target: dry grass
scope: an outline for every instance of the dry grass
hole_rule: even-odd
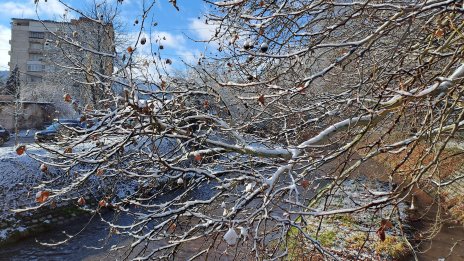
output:
[[[405,150],[397,154],[381,154],[374,158],[377,162],[383,163],[388,169],[393,170],[399,166],[398,171],[400,173],[410,173],[417,169],[419,165],[429,165],[435,157],[435,153],[428,153],[429,146],[425,143],[421,143],[414,148],[412,152],[408,154],[408,150]],[[438,158],[434,172],[438,175],[437,178],[444,179],[459,169],[464,163],[464,157],[460,154],[453,150],[445,149]]]
[[[427,143],[423,141],[414,147],[410,144],[407,149],[396,154],[386,153],[380,154],[373,159],[387,168],[387,173],[397,169],[393,176],[393,180],[399,184],[405,181],[410,181],[417,173],[417,169],[421,166],[425,166],[431,163],[436,156],[438,146]],[[428,178],[438,181],[445,181],[464,166],[464,157],[462,151],[446,148],[441,153],[437,160],[422,179],[424,182]],[[441,197],[442,207],[447,208],[455,220],[459,222],[464,222],[464,195],[450,197],[446,187],[442,187],[437,195]],[[426,181],[420,188],[429,192],[433,191]],[[425,194],[415,188],[414,193],[416,197]],[[434,201],[429,198],[421,201]]]
[[[374,245],[375,250],[378,254],[383,255],[387,255],[392,258],[397,259],[401,257],[407,252],[408,248],[404,240],[400,237],[387,236],[385,240],[386,241],[377,241]]]

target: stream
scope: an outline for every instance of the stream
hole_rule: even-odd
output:
[[[38,234],[33,237],[26,238],[17,242],[0,247],[0,260],[12,260],[16,261],[30,260],[34,261],[51,260],[121,260],[127,256],[126,252],[131,242],[128,236],[111,234],[108,225],[101,220],[99,214],[92,217],[83,217],[72,223],[56,227],[52,230]],[[418,260],[433,261],[464,261],[464,225],[445,223],[432,241],[423,241],[420,248],[421,252],[417,254]],[[190,243],[176,256],[176,260],[185,260],[192,256],[204,243],[201,239]],[[423,230],[427,225],[428,217],[432,218],[434,212],[432,211],[421,220],[409,224],[417,230]],[[212,189],[208,187],[191,191],[195,198],[204,198],[210,196]],[[67,243],[56,246],[44,246],[39,242],[48,243],[58,242],[67,238],[67,234],[76,236]],[[132,218],[122,215],[117,217],[120,225],[127,225],[132,223]],[[171,192],[158,200],[165,201],[175,196],[181,191]],[[233,260],[230,256],[222,255],[214,257],[210,256],[212,260]],[[107,220],[112,219],[116,212],[108,211],[101,215]],[[408,256],[401,259],[403,261],[414,260],[413,256]],[[114,246],[122,247],[116,251],[108,251]],[[150,249],[156,245],[150,245]]]
[[[99,217],[94,217],[87,226],[87,228],[73,238],[69,243],[53,247],[41,245],[39,242],[45,242],[50,243],[52,239],[62,240],[67,237],[60,231],[66,230],[67,233],[71,234],[81,230],[88,220],[83,218],[78,222],[60,227],[55,230],[42,233],[33,238],[27,238],[13,244],[3,246],[0,250],[0,260],[7,260],[20,261],[27,260],[36,261],[49,260],[53,261],[64,260],[121,260],[124,256],[124,249],[108,254],[110,248],[114,245],[125,245],[131,241],[126,237],[118,235],[110,235],[109,230],[106,224],[100,221]],[[462,225],[450,224],[444,224],[441,230],[431,242],[423,242],[422,247],[423,253],[417,253],[418,260],[431,261],[437,261],[444,257],[446,261],[464,261],[464,229]],[[189,256],[193,255],[194,248],[190,251],[184,252],[184,255]],[[414,260],[413,256],[408,256],[401,260]],[[449,255],[451,249],[455,243],[454,251]],[[224,255],[221,260],[229,259]],[[126,222],[130,222],[127,218]]]

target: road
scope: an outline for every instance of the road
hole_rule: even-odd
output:
[[[28,131],[24,130],[21,130],[18,137],[18,144],[30,144],[35,142],[34,138],[35,130]],[[0,145],[0,148],[5,147],[14,147],[15,145],[15,135],[13,134],[11,134],[10,139],[2,145]]]

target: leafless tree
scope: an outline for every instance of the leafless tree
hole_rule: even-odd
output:
[[[12,104],[4,108],[4,110],[11,111],[12,117],[13,117],[15,137],[15,144],[18,144],[18,137],[19,131],[18,127],[21,116],[22,118],[21,107],[22,107],[21,100],[21,89],[22,85],[20,81],[20,71],[16,65],[11,72],[2,91],[2,95],[12,96]],[[0,143],[3,144],[4,140],[2,139]]]
[[[123,97],[105,91],[106,107],[82,109],[85,119],[95,125],[47,148],[53,157],[41,159],[74,175],[56,177],[55,182],[47,182],[44,189],[50,192],[50,198],[36,207],[47,205],[53,200],[78,200],[68,195],[95,179],[106,180],[99,197],[98,209],[111,205],[116,212],[133,217],[130,226],[107,220],[114,232],[130,235],[135,239],[125,254],[141,259],[168,258],[193,246],[197,249],[190,258],[220,257],[224,251],[236,258],[277,259],[294,253],[296,245],[304,248],[304,255],[315,254],[331,259],[342,259],[342,255],[321,243],[320,236],[326,225],[323,220],[344,215],[369,215],[365,241],[374,240],[368,235],[377,233],[380,238],[391,225],[402,231],[402,204],[427,183],[443,188],[463,177],[451,179],[440,172],[447,143],[463,130],[464,120],[462,79],[464,75],[462,29],[464,25],[462,1],[441,0],[377,1],[235,0],[231,1],[204,1],[212,5],[206,21],[216,26],[216,35],[210,40],[219,50],[205,54],[189,72],[190,77],[176,77],[162,72],[172,62],[162,57],[162,48],[153,40],[151,62],[137,60],[137,47],[145,44],[144,32],[152,26],[149,18],[157,1],[146,1],[137,21],[138,37],[121,52],[113,49],[104,52],[74,41],[67,42],[89,53],[118,61],[118,68],[110,75],[78,64],[73,68],[97,78],[108,87],[117,84],[124,89]],[[348,184],[361,176],[384,181],[388,184],[380,189],[361,182],[354,193]],[[136,192],[116,196],[117,184],[137,183]],[[389,161],[391,170],[372,169],[372,162]],[[144,67],[153,68],[153,74],[140,73]],[[462,157],[461,152],[455,152],[445,158]]]

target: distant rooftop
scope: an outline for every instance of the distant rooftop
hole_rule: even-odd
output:
[[[79,17],[79,19],[72,19],[68,22],[62,22],[50,20],[41,20],[29,18],[11,18],[12,22],[37,22],[56,23],[67,23],[76,24],[84,22],[96,22],[99,20],[92,20],[91,18],[85,17]],[[108,24],[111,25],[113,24]]]
[[[12,21],[30,21],[28,22],[33,21],[40,22],[40,21],[44,22],[55,23],[59,23],[59,22],[51,20],[41,20],[26,18],[11,18]]]

